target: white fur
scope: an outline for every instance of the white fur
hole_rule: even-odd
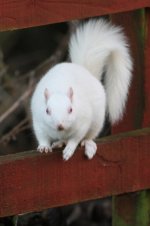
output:
[[[70,55],[72,63],[62,63],[55,66],[44,76],[38,84],[33,95],[31,103],[31,108],[34,131],[39,144],[38,151],[43,152],[51,151],[55,147],[67,144],[63,151],[63,156],[64,160],[68,160],[73,154],[77,146],[81,142],[85,147],[85,154],[90,160],[96,152],[97,147],[94,141],[93,141],[102,129],[105,119],[106,111],[108,111],[111,122],[114,123],[122,117],[126,101],[131,78],[132,61],[128,51],[127,43],[123,34],[121,28],[113,26],[105,21],[101,19],[99,20],[91,20],[87,23],[77,29],[76,33],[72,35],[69,46],[70,50]],[[105,90],[101,82],[102,75],[105,70],[105,77],[104,81],[105,85]],[[58,131],[59,125],[64,127],[64,131]],[[68,113],[71,107],[73,109],[72,113]],[[49,114],[46,113],[46,109],[48,110]]]
[[[110,120],[112,124],[116,122],[122,118],[128,94],[129,87],[131,80],[132,61],[130,56],[127,42],[121,28],[113,25],[110,23],[102,19],[97,20],[91,20],[78,28],[76,32],[72,36],[70,42],[70,53],[71,61],[81,65],[88,69],[97,79],[101,80],[103,72],[105,71],[105,76],[104,80],[107,100],[107,110],[109,114]]]
[[[31,103],[31,107],[33,122],[33,126],[35,134],[39,144],[39,148],[38,149],[40,152],[49,150],[51,152],[52,142],[59,140],[66,143],[66,147],[63,152],[63,157],[66,161],[72,156],[77,146],[81,141],[85,139],[90,140],[94,139],[102,129],[104,123],[106,106],[105,93],[104,89],[102,85],[88,70],[81,66],[73,63],[63,63],[57,65],[50,70],[41,80],[38,84],[33,95]],[[68,94],[68,89],[71,87],[73,91],[73,95],[72,100],[69,99]],[[45,89],[48,89],[50,98],[46,101],[44,94]],[[64,131],[57,131],[57,125],[61,123],[65,129]],[[67,112],[67,108],[71,105],[74,111],[69,115]],[[51,115],[47,115],[46,110],[47,106],[51,111]],[[92,158],[96,151],[95,152],[91,150],[91,153],[89,153],[89,158]],[[88,155],[89,150],[85,153]],[[61,142],[57,143],[60,145]]]

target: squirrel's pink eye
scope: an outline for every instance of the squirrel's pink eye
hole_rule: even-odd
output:
[[[49,116],[51,113],[49,109],[47,107],[46,112]]]
[[[72,108],[69,108],[68,112],[71,113],[72,113]]]

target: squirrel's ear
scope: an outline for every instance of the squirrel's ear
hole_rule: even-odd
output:
[[[73,90],[71,86],[68,91],[68,96],[72,103],[73,97]]]
[[[45,100],[47,101],[49,98],[50,97],[50,93],[46,87],[44,91]]]

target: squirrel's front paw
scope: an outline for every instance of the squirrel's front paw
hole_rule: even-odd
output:
[[[73,155],[75,150],[69,146],[65,146],[67,147],[63,150],[63,159],[66,161]]]
[[[84,140],[83,142],[82,140],[81,146],[85,146],[85,155],[89,158],[87,159],[92,159],[94,155],[95,155],[97,150],[97,146],[95,142],[92,140]]]
[[[44,153],[52,152],[52,150],[50,146],[43,145],[39,145],[37,148],[37,151],[41,153],[43,153],[46,152]]]

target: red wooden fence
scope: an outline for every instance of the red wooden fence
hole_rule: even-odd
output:
[[[60,151],[50,154],[38,154],[36,151],[16,154],[0,157],[0,180],[2,184],[0,188],[0,215],[4,216],[31,211],[37,211],[45,208],[78,202],[80,201],[113,195],[145,189],[150,187],[150,180],[148,180],[150,173],[150,153],[149,149],[150,145],[150,128],[133,132],[101,139],[98,143],[98,152],[91,162],[84,157],[83,149],[78,149],[70,161],[64,162]]]
[[[144,189],[150,188],[150,128],[142,129],[141,128],[150,126],[150,9],[150,0],[129,1],[125,0],[107,0],[103,1],[89,0],[65,0],[67,1],[57,0],[26,0],[6,1],[0,0],[0,29],[3,30],[28,27],[66,21],[68,20],[88,17],[107,14],[111,14],[112,20],[124,26],[127,34],[131,42],[131,47],[135,64],[134,76],[128,104],[126,114],[123,121],[116,127],[112,128],[112,133],[124,132],[126,131],[140,129],[136,131],[101,139],[98,143],[98,152],[94,159],[90,161],[84,158],[82,149],[78,149],[72,159],[67,162],[63,162],[60,152],[44,155],[32,152],[21,153],[0,157],[0,179],[1,183],[0,190],[0,216],[6,216],[23,212],[38,210],[45,208],[77,202],[84,200],[136,191]],[[141,8],[146,8],[146,20],[142,20],[136,11],[128,13],[122,14],[121,12],[138,9]],[[139,31],[146,31],[143,35],[143,44],[139,38]],[[113,13],[121,13],[116,15]]]
[[[4,30],[9,29],[20,28],[43,25],[51,23],[61,22],[69,20],[82,18],[95,16],[108,14],[113,13],[123,12],[140,8],[149,7],[150,5],[150,0],[140,0],[136,1],[132,0],[129,1],[125,0],[119,1],[121,0],[107,0],[103,1],[89,0],[52,0],[54,1],[48,0],[16,0],[15,1],[9,0],[0,0],[0,28]]]
[[[112,129],[112,133],[124,132],[127,131],[144,127],[148,127],[150,124],[149,118],[150,114],[149,83],[148,83],[150,76],[149,71],[150,51],[149,47],[150,43],[149,28],[149,9],[146,9],[145,12],[141,10],[139,11],[134,11],[126,13],[121,13],[116,15],[112,15],[113,21],[123,26],[129,38],[131,45],[131,50],[134,61],[134,66],[132,86],[130,92],[130,97],[127,105],[127,109],[126,114],[123,121],[117,126]],[[150,213],[150,205],[147,203],[150,203],[150,197],[148,192],[142,192],[139,194],[131,194],[118,196],[113,199],[114,204],[113,207],[113,226],[120,226],[122,221],[125,225],[134,225],[138,226],[145,225],[149,225],[148,221],[150,220],[146,215]],[[145,209],[144,215],[146,220],[143,219],[142,212],[138,211],[139,210]],[[146,211],[145,206],[149,206]],[[149,151],[150,147],[147,147]],[[140,216],[138,220],[138,215]],[[142,147],[141,150],[142,153]]]

